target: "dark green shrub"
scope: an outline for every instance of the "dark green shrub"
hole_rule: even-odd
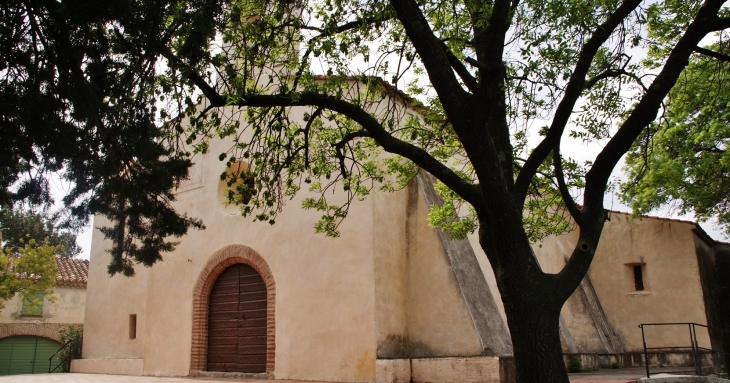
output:
[[[83,325],[71,325],[59,331],[61,342],[64,346],[58,353],[57,356],[61,361],[61,368],[63,372],[70,372],[71,359],[80,359],[82,350],[83,329]]]
[[[582,366],[582,364],[580,356],[576,355],[572,355],[569,360],[568,371],[568,372],[573,373],[583,372]]]

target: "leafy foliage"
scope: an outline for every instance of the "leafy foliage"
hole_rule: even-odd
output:
[[[46,243],[38,243],[33,239],[28,239],[23,245],[14,252],[9,248],[0,254],[0,308],[2,308],[2,302],[9,300],[17,293],[21,293],[23,299],[33,305],[39,304],[37,296],[45,295],[50,301],[54,301],[53,291],[56,281],[56,255],[61,249],[61,245],[53,246]]]
[[[172,44],[187,61],[195,62],[208,55],[208,49],[201,39],[212,37],[216,14],[221,12],[219,3],[207,2],[199,7],[188,8],[183,3],[160,1],[138,2],[114,1],[101,4],[83,1],[53,2],[12,0],[5,3],[0,11],[0,136],[5,149],[0,154],[0,204],[8,206],[19,199],[37,206],[51,203],[48,182],[48,173],[59,172],[74,186],[63,202],[68,208],[64,226],[73,228],[86,224],[90,215],[102,214],[115,224],[103,231],[114,243],[111,273],[133,274],[132,261],[149,265],[160,259],[160,252],[169,251],[175,246],[165,237],[182,235],[191,227],[202,228],[202,223],[178,213],[171,206],[175,181],[186,177],[190,161],[174,152],[164,139],[163,131],[155,124],[154,90],[161,85],[155,72],[159,55]],[[169,30],[191,35],[190,41],[179,41]]]
[[[57,356],[61,363],[63,372],[70,372],[70,367],[72,359],[81,359],[83,342],[83,325],[70,325],[60,330],[59,335],[61,342],[64,347],[58,352]]]
[[[10,250],[11,253],[17,253],[19,248],[24,246],[28,238],[34,239],[38,244],[45,241],[52,246],[58,246],[60,252],[56,256],[63,257],[73,257],[79,254],[81,250],[76,241],[76,235],[68,230],[58,230],[55,225],[52,218],[50,218],[41,213],[35,212],[31,210],[24,210],[20,207],[0,210],[0,231],[2,232],[3,246],[3,250]]]
[[[90,214],[104,214],[113,224],[101,231],[113,241],[111,273],[132,274],[134,261],[150,266],[175,247],[169,239],[203,223],[173,210],[175,183],[186,176],[193,155],[208,152],[214,139],[231,143],[227,150],[215,154],[227,166],[247,162],[246,172],[224,172],[228,202],[239,206],[243,215],[273,224],[283,205],[297,193],[306,193],[303,207],[323,214],[314,230],[335,236],[353,201],[365,198],[376,188],[391,190],[405,186],[422,170],[434,176],[444,204],[431,211],[430,222],[461,238],[475,229],[492,267],[504,302],[513,341],[519,381],[567,381],[556,323],[561,306],[579,284],[592,260],[606,216],[602,201],[613,169],[653,121],[695,51],[717,59],[717,52],[705,52],[697,45],[706,38],[717,39],[730,24],[723,0],[666,0],[644,4],[638,0],[515,1],[247,0],[176,0],[114,1],[90,13],[85,2],[46,2],[13,0],[0,11],[0,60],[2,120],[1,140],[13,149],[0,157],[3,202],[22,199],[41,204],[47,199],[46,173],[59,170],[77,186],[64,201],[77,222]],[[577,246],[561,273],[545,274],[532,253],[531,241],[569,229],[573,223],[579,233]],[[565,136],[601,144],[594,161],[580,164],[562,155]]]
[[[677,85],[667,97],[665,111],[660,122],[653,125],[637,143],[626,158],[626,169],[630,180],[622,185],[623,200],[631,205],[638,215],[667,206],[683,214],[691,212],[704,221],[715,217],[730,235],[730,154],[727,147],[730,142],[730,92],[728,88],[730,73],[727,63],[705,55],[694,57],[681,76]],[[719,42],[707,48],[724,55],[728,53],[726,43]]]

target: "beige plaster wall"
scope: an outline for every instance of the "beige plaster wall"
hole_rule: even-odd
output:
[[[596,254],[588,273],[609,323],[624,342],[625,351],[638,351],[642,349],[641,331],[637,326],[641,323],[691,322],[706,324],[705,312],[695,247],[692,231],[693,223],[653,218],[630,219],[628,215],[620,213],[611,213],[611,220],[606,222]],[[552,237],[543,242],[543,247],[534,249],[543,267],[548,272],[558,271],[564,264],[563,252],[571,253],[577,241],[577,233],[573,232],[556,238]],[[586,320],[572,297],[562,311],[574,339],[589,346],[590,340],[594,331]],[[647,342],[659,347],[689,345],[688,331],[685,326],[661,329],[652,329],[647,332]],[[644,282],[646,291],[635,292],[632,264],[645,264]],[[707,333],[702,331],[699,335],[700,342],[707,342]]]
[[[73,324],[80,324],[84,323],[84,316],[86,297],[86,288],[79,288],[57,287],[54,290],[55,302],[50,302],[46,296],[43,300],[43,316],[29,316],[21,314],[22,306],[22,300],[19,293],[8,301],[3,302],[3,307],[0,313],[0,323],[50,323]]]
[[[429,228],[427,221],[428,208],[424,198],[414,183],[409,190],[406,239],[408,246],[407,254],[408,260],[408,299],[406,303],[407,327],[410,346],[410,357],[470,356],[481,355],[483,350],[447,257],[435,228]]]
[[[484,251],[479,244],[478,234],[476,232],[469,234],[467,238],[471,245],[474,251],[482,271],[483,272],[488,285],[494,297],[495,303],[496,303],[500,314],[505,324],[507,324],[507,319],[503,303],[501,298],[501,294],[498,288],[493,270],[489,261]],[[506,331],[510,331],[508,327]]]
[[[95,290],[87,308],[87,328],[85,332],[84,358],[144,358],[144,375],[187,375],[190,369],[192,290],[208,259],[219,249],[232,244],[249,246],[267,261],[276,283],[276,325],[275,378],[333,381],[374,381],[377,347],[390,337],[407,337],[423,352],[432,355],[478,355],[482,350],[435,231],[425,224],[426,207],[422,197],[412,202],[416,208],[407,211],[408,195],[406,191],[395,193],[374,192],[367,200],[354,202],[337,239],[314,234],[313,226],[321,214],[300,209],[302,199],[308,195],[304,190],[287,204],[272,226],[240,217],[236,207],[220,205],[219,176],[226,164],[216,157],[229,149],[230,143],[213,141],[208,154],[194,158],[193,175],[175,204],[180,211],[203,220],[208,229],[201,231],[192,231],[184,237],[175,252],[150,269],[138,268],[138,276],[128,279],[119,276],[109,279],[106,273],[108,243],[102,241],[99,231],[94,233],[89,286]],[[128,313],[138,313],[138,340],[126,340]],[[293,120],[299,119],[306,109],[294,108],[290,115]],[[327,198],[343,200],[343,193],[339,191]],[[409,212],[419,217],[406,223]]]
[[[147,322],[146,311],[146,296],[149,269],[142,267],[136,267],[136,276],[129,278],[121,275],[109,276],[107,269],[111,256],[106,251],[112,244],[104,239],[102,233],[97,229],[92,234],[87,290],[87,296],[84,329],[83,359],[126,358],[141,358],[143,354],[145,326]],[[137,339],[129,339],[129,314],[137,314]],[[97,216],[94,220],[95,228],[106,226],[110,223],[102,217]]]
[[[138,275],[129,279],[117,276],[110,278],[105,274],[109,256],[103,251],[109,244],[100,241],[100,233],[96,231],[92,251],[89,282],[90,293],[84,348],[84,358],[127,358],[144,357],[144,375],[188,375],[190,367],[190,359],[193,287],[208,259],[219,249],[232,244],[245,245],[255,250],[267,261],[276,283],[276,378],[336,381],[373,381],[375,377],[376,342],[374,325],[373,242],[372,199],[353,203],[348,219],[340,226],[341,237],[332,238],[314,234],[313,226],[319,216],[318,212],[304,211],[300,207],[304,193],[288,203],[273,226],[236,215],[221,205],[217,193],[219,176],[226,164],[217,160],[217,154],[228,149],[224,143],[213,142],[210,154],[194,159],[201,162],[202,186],[180,193],[176,205],[180,210],[203,220],[208,229],[201,231],[192,231],[184,237],[175,252],[164,257],[164,261],[148,269],[137,267]],[[127,314],[138,313],[138,340],[127,341]]]
[[[377,193],[373,196],[375,224],[374,234],[375,254],[376,323],[379,358],[462,356],[480,355],[482,351],[479,340],[436,230],[428,226],[425,200],[415,181],[405,189],[392,193]]]
[[[373,197],[373,232],[375,307],[375,320],[377,340],[377,357],[391,359],[409,356],[408,349],[407,316],[406,303],[408,299],[408,262],[406,236],[406,213],[408,202],[408,189],[391,193],[376,193]]]

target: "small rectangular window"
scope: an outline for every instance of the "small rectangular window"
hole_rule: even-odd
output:
[[[129,317],[129,339],[136,339],[137,327],[137,315],[135,314],[130,314]]]
[[[645,290],[644,286],[643,273],[643,269],[642,265],[634,265],[633,267],[634,277],[634,281],[635,291],[643,291]]]
[[[22,301],[21,315],[26,315],[41,316],[43,313],[43,307],[44,295],[40,292],[36,292],[33,296],[29,297],[23,296]]]

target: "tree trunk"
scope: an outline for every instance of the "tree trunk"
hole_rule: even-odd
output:
[[[516,365],[517,383],[568,383],[569,379],[564,364],[559,331],[559,321],[560,307],[547,307],[544,303],[540,305],[525,304],[524,302],[505,302],[505,308],[512,340]]]
[[[484,225],[480,227],[480,242],[491,263],[504,306],[513,346],[518,383],[570,383],[564,363],[559,328],[560,309],[582,278],[561,279],[556,275],[543,272],[526,236],[519,232],[521,225],[521,221],[505,219],[499,227]],[[517,227],[510,231],[510,226]],[[519,222],[519,226],[513,222]],[[570,286],[577,280],[574,286]]]

